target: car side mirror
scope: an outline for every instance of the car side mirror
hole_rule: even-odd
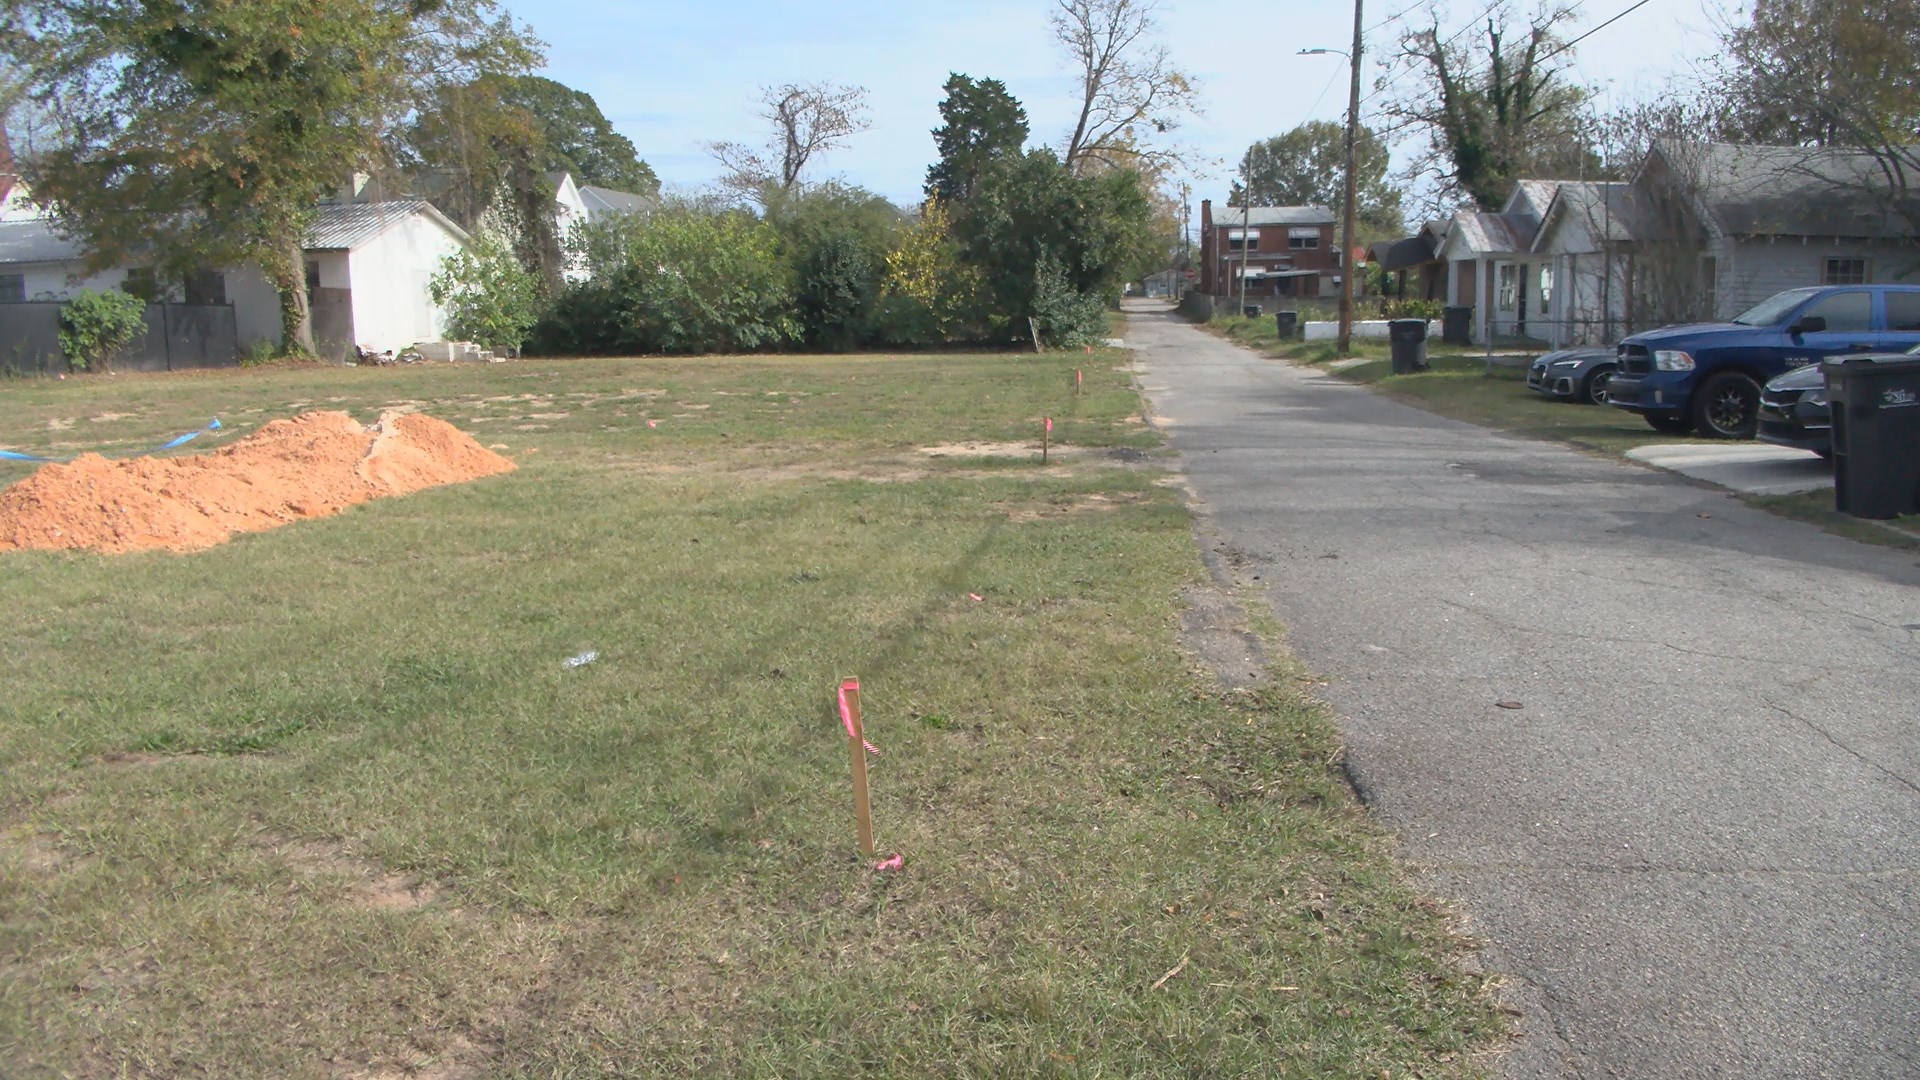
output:
[[[1808,333],[1819,333],[1827,330],[1827,320],[1820,316],[1804,316],[1789,329],[1790,334],[1797,336]]]

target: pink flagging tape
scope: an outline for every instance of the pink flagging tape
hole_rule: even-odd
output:
[[[888,872],[901,870],[904,866],[904,857],[898,853],[887,859],[879,861],[873,864],[873,871],[878,872]]]
[[[984,598],[980,594],[974,593],[969,593],[968,596],[971,601],[976,602],[983,602]]]
[[[1053,422],[1051,417],[1047,417],[1044,422],[1045,424],[1045,430],[1049,433],[1051,433],[1053,429]]]
[[[857,737],[847,695],[849,690],[858,691],[860,687],[858,679],[846,679],[838,689],[837,700],[840,717],[849,739]],[[868,753],[874,756],[880,756],[880,750],[870,742],[862,739],[862,744]]]

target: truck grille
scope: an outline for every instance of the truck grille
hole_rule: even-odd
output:
[[[1652,368],[1651,355],[1645,346],[1628,344],[1624,344],[1619,347],[1618,357],[1621,374],[1644,375],[1651,373]]]

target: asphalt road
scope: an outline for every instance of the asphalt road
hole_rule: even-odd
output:
[[[1660,472],[1443,419],[1315,372],[1258,358],[1193,329],[1157,307],[1137,305],[1127,330],[1157,422],[1165,426],[1212,527],[1250,577],[1258,573],[1298,655],[1330,681],[1356,786],[1423,877],[1490,943],[1483,962],[1507,977],[1524,1035],[1505,1063],[1511,1077],[1920,1077],[1920,555],[1853,543],[1743,506],[1732,497]]]

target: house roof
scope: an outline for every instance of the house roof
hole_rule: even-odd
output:
[[[15,264],[62,263],[80,260],[84,254],[79,243],[60,236],[52,229],[51,222],[45,219],[0,222],[0,265]]]
[[[1783,147],[1662,140],[1652,150],[1682,182],[1691,187],[1722,233],[1737,235],[1844,236],[1870,238],[1912,238],[1914,225],[1898,211],[1882,169],[1873,156],[1860,151],[1836,148]],[[1910,213],[1920,213],[1920,195],[1906,195]],[[1920,147],[1903,148],[1902,153],[1920,158]]]
[[[318,213],[306,236],[305,247],[309,250],[332,251],[355,249],[369,242],[390,228],[411,217],[424,214],[463,242],[468,240],[467,234],[423,198],[381,202],[357,203],[326,203],[318,207]]]
[[[1590,236],[1612,243],[1632,242],[1647,232],[1638,199],[1631,184],[1623,182],[1578,181],[1561,183],[1547,209],[1531,247],[1539,251],[1559,220],[1571,215],[1585,225]]]
[[[1523,199],[1540,215],[1544,215],[1554,198],[1563,181],[1539,179],[1523,179],[1515,181],[1515,189],[1510,195],[1503,212],[1512,213],[1516,205]]]
[[[1420,235],[1396,240],[1378,242],[1370,246],[1370,257],[1385,271],[1391,272],[1409,268],[1434,261],[1437,249],[1432,237],[1424,232]]]
[[[1250,227],[1329,225],[1336,223],[1336,217],[1330,208],[1318,206],[1252,207],[1245,210],[1239,207],[1225,206],[1214,209],[1212,220],[1214,228],[1240,227],[1244,224]]]
[[[607,188],[583,184],[579,189],[583,201],[592,215],[634,213],[644,211],[651,205],[651,201],[642,196]]]
[[[1516,214],[1500,214],[1476,211],[1461,211],[1455,215],[1447,237],[1447,245],[1458,243],[1474,253],[1515,253],[1529,251],[1538,228],[1537,224],[1528,216]]]

